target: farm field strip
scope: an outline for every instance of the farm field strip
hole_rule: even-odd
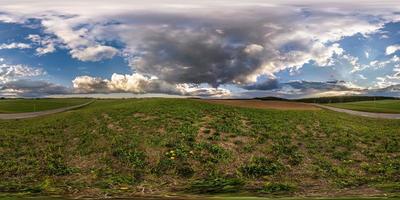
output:
[[[88,102],[92,100],[88,99],[1,99],[0,102],[0,114],[19,113],[36,112],[55,109],[83,104]]]
[[[6,120],[13,119],[21,119],[32,118],[42,116],[64,112],[70,110],[81,108],[90,104],[94,102],[94,100],[78,105],[72,106],[59,108],[55,109],[41,111],[35,112],[19,113],[1,114],[0,112],[0,119]]]
[[[234,106],[246,108],[252,108],[267,109],[288,110],[319,110],[319,108],[314,106],[311,104],[297,102],[281,101],[275,101],[253,100],[218,100],[216,99],[208,100],[202,99],[204,100],[199,100],[205,102],[224,105]]]
[[[337,112],[345,113],[347,114],[359,116],[372,118],[383,119],[400,119],[400,114],[381,113],[366,112],[340,108],[336,107],[318,104],[314,104],[315,106],[329,110],[331,110]]]
[[[367,112],[382,113],[387,113],[400,114],[400,100],[379,100],[375,101],[361,101],[357,102],[339,103],[323,104],[330,106],[338,108]]]

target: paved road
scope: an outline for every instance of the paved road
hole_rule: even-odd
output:
[[[338,108],[333,107],[319,104],[312,104],[318,107],[334,111],[339,112],[360,116],[373,118],[390,119],[400,119],[400,114],[395,114],[379,113],[375,113],[358,111],[350,110],[346,109]]]
[[[36,112],[21,113],[5,114],[0,114],[0,119],[5,119],[3,120],[12,119],[21,119],[32,118],[47,115],[63,112],[70,110],[77,109],[88,105],[94,102],[94,100],[89,102],[79,105],[61,108],[49,110]]]

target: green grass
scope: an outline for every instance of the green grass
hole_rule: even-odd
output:
[[[71,106],[82,104],[87,102],[91,100],[85,99],[1,99],[0,102],[0,113],[12,113],[31,112],[49,110],[54,109]]]
[[[99,100],[81,109],[37,118],[18,120],[0,120],[0,193],[24,193],[41,195],[110,196],[175,194],[188,195],[201,193],[275,197],[276,196],[303,196],[307,194],[337,196],[355,195],[360,196],[394,196],[399,195],[400,167],[400,124],[398,120],[388,120],[357,117],[325,110],[307,111],[287,111],[241,108],[213,104],[185,99],[138,99],[136,100]]]
[[[400,100],[380,100],[378,101],[364,101],[358,102],[340,103],[326,104],[329,105],[329,106],[353,110],[370,112],[383,113],[400,113]]]

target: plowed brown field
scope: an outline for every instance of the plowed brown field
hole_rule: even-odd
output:
[[[216,99],[209,100],[211,99],[205,100],[204,99],[200,101],[203,101],[211,103],[228,105],[233,106],[252,108],[269,109],[290,110],[319,110],[320,108],[314,106],[309,104],[303,103],[294,102],[278,101],[273,101],[251,100],[214,100]]]

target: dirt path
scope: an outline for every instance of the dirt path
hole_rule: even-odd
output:
[[[346,113],[348,114],[360,116],[373,118],[388,119],[400,119],[400,114],[394,114],[380,113],[376,113],[357,111],[351,110],[339,108],[328,106],[323,105],[319,104],[311,104],[313,105],[322,108],[338,112]]]
[[[251,100],[226,100],[220,99],[222,100],[210,99],[203,99],[199,101],[201,101],[218,104],[228,105],[240,107],[253,108],[268,109],[289,110],[317,110],[321,109],[313,105],[305,103],[294,102],[280,101],[273,101]]]
[[[32,118],[47,115],[63,112],[70,110],[77,109],[88,105],[94,102],[95,100],[88,102],[80,105],[72,106],[61,108],[43,111],[35,112],[20,113],[6,114],[0,114],[0,119],[6,120],[9,119],[19,119]]]

